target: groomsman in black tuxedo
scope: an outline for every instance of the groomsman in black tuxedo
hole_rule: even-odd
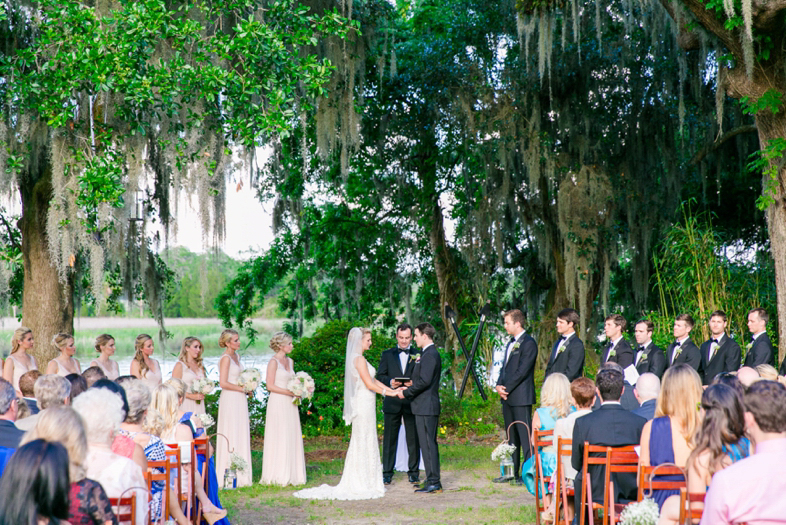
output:
[[[769,337],[766,332],[766,325],[769,319],[768,313],[762,308],[753,308],[748,315],[748,328],[752,335],[752,340],[746,346],[746,354],[744,366],[754,368],[761,364],[768,364],[775,366],[774,352]]]
[[[652,341],[652,335],[654,331],[654,324],[649,320],[642,320],[635,324],[634,334],[637,344],[634,357],[634,364],[640,376],[645,373],[651,373],[655,375],[660,379],[663,375],[668,365],[663,350],[655,345]]]
[[[525,318],[521,310],[515,309],[504,313],[504,328],[511,337],[505,348],[502,366],[496,384],[496,390],[501,398],[505,428],[509,430],[508,443],[516,447],[512,456],[514,467],[515,484],[522,484],[520,469],[520,452],[523,452],[525,462],[530,456],[530,433],[532,425],[532,406],[535,402],[534,370],[538,351],[536,341],[524,331]],[[492,480],[497,483],[511,481],[509,478],[503,476]],[[519,424],[510,425],[515,421],[523,421],[527,426]]]
[[[383,401],[384,424],[383,445],[383,481],[386,485],[391,483],[393,478],[400,427],[403,419],[405,428],[408,453],[408,477],[410,483],[419,483],[419,450],[415,418],[411,411],[411,400],[388,396]],[[407,322],[399,325],[396,331],[397,346],[383,352],[377,372],[376,379],[394,389],[403,385],[394,378],[411,378],[418,352],[414,352],[410,347],[413,335],[412,327]],[[412,381],[407,381],[402,384],[408,387],[412,385]]]
[[[673,334],[676,341],[667,348],[666,356],[669,361],[669,366],[684,363],[688,364],[702,376],[703,371],[702,366],[702,357],[699,349],[692,341],[689,335],[695,323],[692,317],[688,314],[681,314],[676,317],[673,329]]]
[[[741,348],[726,332],[727,324],[727,316],[723,311],[717,310],[710,315],[709,325],[711,338],[703,343],[700,348],[703,365],[703,384],[708,386],[718,374],[726,372],[735,372],[739,369],[741,362]]]
[[[560,338],[554,343],[545,372],[545,378],[554,373],[562,373],[571,381],[583,375],[583,369],[585,358],[585,352],[583,343],[576,334],[575,329],[579,322],[579,316],[577,311],[571,308],[567,308],[560,311],[557,315],[556,328]]]
[[[411,377],[412,385],[399,392],[399,398],[411,400],[411,409],[415,417],[418,441],[423,457],[426,476],[426,480],[421,488],[416,489],[415,492],[429,493],[442,492],[437,434],[440,410],[439,387],[441,372],[441,358],[433,341],[436,331],[430,323],[421,323],[415,328],[414,339],[416,345],[422,349],[420,356],[416,358]]]
[[[604,329],[608,342],[604,349],[603,355],[601,361],[601,366],[607,362],[613,362],[618,364],[624,369],[633,364],[634,358],[633,350],[628,342],[624,339],[623,334],[627,324],[625,319],[622,315],[614,314],[606,318],[605,322]]]

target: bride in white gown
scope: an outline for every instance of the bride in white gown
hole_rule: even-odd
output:
[[[375,393],[395,397],[397,390],[392,390],[374,378],[375,370],[365,359],[362,354],[371,346],[371,334],[369,330],[356,327],[350,330],[347,345],[345,368],[344,415],[345,424],[352,425],[352,431],[341,480],[337,486],[323,485],[313,488],[301,490],[294,493],[295,497],[306,499],[354,500],[381,498],[385,492],[383,481],[377,430]]]

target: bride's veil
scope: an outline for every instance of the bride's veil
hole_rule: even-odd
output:
[[[344,397],[344,404],[343,419],[348,426],[351,423],[357,413],[354,396],[359,378],[357,373],[353,373],[355,369],[354,361],[356,357],[362,355],[361,347],[363,336],[363,329],[354,326],[349,332],[346,351],[345,372]]]

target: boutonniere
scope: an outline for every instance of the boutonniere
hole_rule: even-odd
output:
[[[648,358],[648,354],[646,353],[642,353],[642,355],[640,359],[640,363]]]
[[[420,361],[421,353],[413,353],[415,354],[410,354],[410,361],[415,361],[415,363],[419,363]]]
[[[679,346],[676,351],[675,358],[679,356],[682,352],[683,351],[683,347],[681,346]]]
[[[517,342],[513,344],[511,348],[512,352],[514,352],[519,348],[520,344],[521,343]]]
[[[611,349],[609,352],[607,357],[610,358],[616,356],[616,349]]]
[[[557,349],[557,355],[558,355],[565,351],[567,345],[565,344],[561,346]]]
[[[754,343],[750,342],[745,345],[746,351],[750,351]]]

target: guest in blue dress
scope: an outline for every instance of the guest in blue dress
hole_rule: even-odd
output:
[[[694,446],[693,437],[700,423],[699,407],[703,392],[701,378],[691,366],[686,364],[679,364],[669,368],[663,376],[662,387],[656,404],[655,418],[644,426],[641,439],[640,462],[641,466],[655,466],[663,464],[671,464],[684,468]],[[660,508],[669,496],[679,494],[679,490],[653,490],[650,495]],[[656,475],[652,480],[667,481],[684,481],[684,476],[666,476]],[[650,492],[647,486],[648,480],[642,480],[646,496]]]
[[[704,495],[715,473],[750,455],[750,441],[745,437],[744,408],[742,397],[734,388],[723,384],[716,384],[707,388],[702,397],[701,408],[703,415],[702,424],[695,437],[696,446],[688,460],[688,493]],[[679,518],[679,496],[671,496],[664,503],[661,510],[660,524],[677,525]]]
[[[557,420],[566,416],[575,410],[572,404],[572,398],[569,381],[565,375],[560,373],[553,373],[546,378],[540,393],[540,406],[535,412],[532,422],[533,428],[542,431],[553,430]],[[541,488],[544,495],[544,505],[548,508],[551,501],[551,496],[548,492],[548,482],[556,468],[556,450],[551,446],[541,447],[538,451],[545,481]],[[523,481],[530,493],[535,494],[535,456],[533,455],[524,464],[522,468]],[[533,430],[532,443],[535,443]]]

